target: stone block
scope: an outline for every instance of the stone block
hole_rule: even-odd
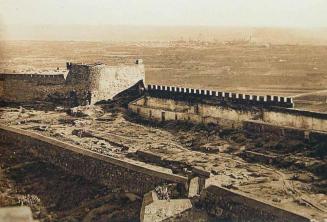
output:
[[[32,217],[32,212],[30,208],[26,206],[22,206],[20,207],[10,207],[0,208],[0,221],[3,222],[32,222],[34,221]]]

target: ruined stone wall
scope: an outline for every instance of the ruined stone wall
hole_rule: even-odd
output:
[[[129,104],[129,108],[136,113],[139,113],[142,117],[159,121],[168,120],[178,120],[189,121],[195,123],[212,123],[221,125],[240,126],[243,121],[252,120],[258,120],[279,126],[291,127],[317,131],[323,131],[327,132],[327,114],[284,108],[273,107],[257,109],[249,109],[235,108],[224,105],[212,104],[183,100],[177,100],[153,97],[146,96]]]
[[[247,132],[254,133],[259,133],[261,134],[268,133],[269,135],[274,134],[272,135],[282,136],[288,138],[300,140],[319,141],[327,141],[327,132],[319,131],[313,131],[301,128],[297,128],[284,126],[277,126],[273,124],[265,122],[252,120],[248,120],[243,122],[243,127]]]
[[[187,182],[187,178],[171,173],[171,170],[142,163],[127,159],[118,159],[113,157],[107,156],[53,139],[36,133],[10,127],[0,126],[0,143],[8,143],[29,151],[34,155],[45,161],[49,162],[62,168],[75,175],[82,176],[89,180],[97,182],[112,188],[120,188],[127,191],[142,195],[152,190],[158,185],[165,183],[176,183],[183,187]]]
[[[201,198],[203,201],[203,207],[207,209],[207,211],[221,219],[225,219],[233,221],[245,221],[252,222],[256,221],[285,222],[309,222],[310,220],[307,215],[303,215],[297,214],[301,212],[296,213],[285,210],[264,202],[246,196],[236,191],[232,191],[221,187],[211,185],[207,188],[201,193]]]
[[[64,75],[45,75],[31,74],[33,75],[27,74],[0,74],[2,80],[0,85],[2,93],[0,93],[0,100],[11,102],[29,102],[39,100],[45,100],[49,94],[62,90],[65,82]]]
[[[305,129],[309,130],[326,131],[327,131],[327,114],[325,113],[320,113],[300,110],[290,109],[284,109],[272,108],[274,109],[266,110],[263,114],[263,121],[277,125],[282,126],[286,126]]]
[[[201,103],[194,103],[169,99],[163,99],[151,97],[147,96],[129,104],[129,109],[142,116],[142,117],[159,121],[171,120],[174,121],[178,120],[181,121],[188,121],[194,123],[203,123],[208,124],[210,123],[228,126],[241,126],[241,121],[255,118],[256,116],[260,116],[261,114],[254,110],[238,110],[225,106],[215,106],[207,104]]]

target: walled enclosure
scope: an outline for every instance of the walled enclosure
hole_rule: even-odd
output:
[[[99,101],[111,99],[119,93],[131,87],[144,79],[144,65],[138,60],[136,64],[125,66],[127,65],[115,66],[107,66],[104,64],[85,64],[67,63],[68,74],[65,80],[64,74],[49,75],[29,74],[0,74],[0,100],[6,102],[15,102],[19,103],[51,100],[51,98],[55,98],[59,101],[68,101],[72,99],[76,101],[70,102],[71,105],[78,105],[93,104]]]
[[[210,103],[182,100],[176,100],[163,98],[159,98],[148,96],[143,97],[134,101],[129,104],[129,109],[145,118],[159,121],[170,120],[174,120],[189,121],[195,123],[211,123],[220,125],[241,126],[243,121],[252,120],[257,120],[280,126],[300,128],[307,130],[320,131],[327,131],[327,114],[283,108],[271,107],[264,107],[260,108],[243,106],[243,107],[233,108],[227,105],[211,104]]]

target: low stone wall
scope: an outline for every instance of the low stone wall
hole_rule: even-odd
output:
[[[238,192],[233,191],[220,187],[211,185],[201,192],[201,199],[203,202],[203,207],[206,208],[209,213],[214,214],[219,218],[234,221],[246,221],[250,222],[254,221],[285,222],[308,222],[311,220],[304,216],[291,212],[261,201],[246,196]]]
[[[310,130],[327,131],[327,113],[321,113],[302,110],[292,109],[283,109],[275,107],[267,110],[263,113],[263,121],[277,125],[281,126],[285,126],[305,129]]]
[[[244,128],[247,132],[254,133],[267,133],[279,136],[284,136],[290,138],[304,140],[302,139],[308,138],[309,132],[306,132],[306,130],[289,127],[283,127],[268,123],[260,121],[249,120],[243,122],[243,130]]]
[[[207,104],[197,103],[188,103],[184,101],[178,101],[171,99],[164,99],[149,97],[143,97],[129,104],[129,109],[138,114],[144,118],[159,121],[186,121],[194,123],[212,124],[216,124],[224,126],[241,126],[242,121],[254,118],[258,115],[261,115],[255,110],[238,110],[225,106],[216,106]]]
[[[290,127],[304,130],[317,131],[322,131],[327,132],[327,114],[293,109],[274,107],[265,108],[245,107],[234,107],[226,105],[214,104],[207,104],[200,101],[197,102],[185,100],[178,100],[146,96],[129,104],[129,109],[145,118],[159,121],[170,120],[176,120],[187,121],[195,123],[209,123],[232,126],[240,126],[244,121],[253,120],[257,120],[272,124],[281,127]]]
[[[185,189],[188,181],[186,177],[173,174],[170,170],[127,159],[119,159],[94,152],[72,145],[35,133],[10,127],[0,126],[0,143],[8,143],[29,150],[32,154],[44,160],[60,167],[75,175],[83,176],[87,179],[103,184],[111,188],[120,188],[126,191],[142,195],[152,190],[158,185],[165,183],[177,183],[181,189]]]
[[[317,131],[308,130],[299,128],[289,127],[279,126],[272,124],[260,121],[249,120],[243,122],[243,128],[247,131],[251,133],[266,133],[273,134],[278,136],[282,136],[293,139],[305,140],[314,141],[327,141],[327,132]]]

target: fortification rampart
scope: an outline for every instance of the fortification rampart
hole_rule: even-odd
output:
[[[9,80],[20,80],[36,82],[43,84],[63,84],[65,81],[64,74],[48,74],[44,75],[40,74],[10,74],[0,73],[0,81]]]
[[[117,94],[131,87],[144,79],[144,66],[140,61],[135,64],[126,66],[127,65],[115,66],[107,66],[103,64],[89,64],[67,63],[67,68],[69,71],[66,80],[63,74],[50,75],[34,74],[0,74],[0,100],[7,102],[19,102],[17,103],[51,100],[61,101],[62,103],[74,106],[80,105],[93,104],[99,101],[112,99]]]
[[[107,100],[111,99],[116,95],[121,92],[131,87],[140,81],[144,80],[145,73],[144,70],[144,66],[141,62],[133,65],[125,66],[127,65],[117,66],[107,66],[103,64],[95,64],[89,65],[81,64],[67,63],[67,68],[70,70],[67,76],[66,87],[69,87],[76,91],[77,99],[82,102],[88,95],[89,97],[87,98],[91,104],[95,103],[102,100]]]
[[[181,188],[181,190],[186,189],[188,178],[174,174],[168,169],[137,162],[129,159],[118,159],[113,157],[107,156],[53,139],[39,134],[11,127],[0,126],[0,143],[8,143],[29,151],[34,155],[44,160],[60,167],[76,175],[82,176],[88,179],[105,185],[111,188],[120,188],[126,191],[142,195],[154,189],[155,187],[164,183],[177,183]]]
[[[327,131],[327,113],[319,113],[293,109],[276,107],[249,108],[245,105],[244,109],[240,108],[234,108],[217,104],[204,103],[200,101],[180,100],[169,99],[149,96],[145,96],[129,104],[130,111],[131,110],[145,118],[160,121],[172,120],[187,121],[195,123],[203,123],[207,124],[211,123],[220,125],[237,126],[241,126],[243,121],[250,120],[257,120],[276,125],[277,126],[282,126],[298,128],[317,131]]]
[[[208,90],[204,89],[199,89],[179,87],[172,86],[156,85],[147,85],[147,90],[149,95],[162,98],[166,98],[183,99],[181,100],[198,98],[201,99],[208,99],[240,104],[255,106],[266,107],[276,106],[283,107],[293,108],[294,106],[293,99],[290,97],[286,97],[267,95],[263,95],[261,96],[245,94],[229,92]]]
[[[278,126],[296,128],[314,131],[323,131],[327,132],[327,114],[289,108],[294,106],[292,98],[276,96],[258,96],[216,91],[169,86],[147,85],[147,96],[131,103],[129,107],[132,111],[139,113],[142,117],[160,121],[171,120],[177,120],[188,121],[196,123],[209,123],[233,126],[241,125],[243,121],[250,120],[257,120]]]
[[[40,100],[45,100],[48,94],[51,94],[58,91],[61,91],[65,82],[64,74],[49,75],[29,74],[0,74],[0,76],[1,100],[12,102],[26,102]]]

